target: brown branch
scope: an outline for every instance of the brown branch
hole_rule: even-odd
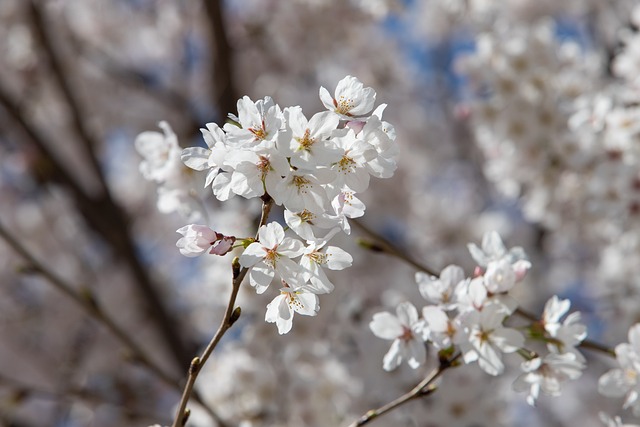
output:
[[[58,183],[69,189],[74,198],[78,209],[85,219],[88,225],[100,235],[113,249],[114,254],[127,265],[133,277],[136,286],[147,306],[151,317],[155,322],[178,366],[183,366],[189,362],[189,355],[196,345],[184,343],[176,321],[165,306],[141,261],[129,229],[127,216],[114,200],[106,187],[100,196],[92,196],[80,186],[78,179],[74,177],[51,149],[54,145],[23,112],[19,105],[11,95],[0,84],[0,104],[37,149],[42,156],[48,169],[42,178],[49,183]]]
[[[28,271],[40,274],[59,291],[69,298],[86,313],[101,324],[131,352],[133,359],[148,369],[166,384],[177,390],[181,389],[179,380],[166,373],[157,363],[153,361],[129,334],[117,324],[113,318],[102,308],[90,289],[80,286],[74,287],[51,271],[40,262],[0,223],[0,235],[15,252],[28,262]],[[196,399],[213,418],[218,421],[220,417],[196,395]]]
[[[221,339],[227,331],[239,319],[241,312],[240,307],[235,307],[235,302],[242,282],[250,268],[241,268],[237,257],[232,264],[233,271],[232,290],[222,321],[217,331],[200,357],[195,357],[192,361],[189,368],[187,382],[184,389],[172,427],[181,427],[185,426],[190,413],[187,406],[190,397],[193,392],[193,388],[198,375],[202,367],[207,361]],[[262,212],[258,228],[266,224],[273,202],[274,201],[267,194],[263,198]],[[258,238],[258,233],[256,233],[256,241]]]
[[[350,222],[375,241],[374,243],[361,240],[361,245],[375,252],[381,252],[395,257],[416,268],[417,270],[425,272],[430,275],[438,277],[439,273],[427,266],[415,260],[377,232],[367,226],[361,221],[353,218]]]
[[[81,142],[86,155],[100,183],[102,191],[109,192],[108,187],[95,151],[100,143],[87,128],[83,113],[84,109],[70,79],[70,70],[65,68],[60,54],[57,50],[54,43],[54,36],[47,23],[40,6],[37,0],[30,0],[28,10],[37,41],[42,48],[41,51],[49,63],[52,77],[61,90],[62,94],[71,114],[73,129]]]
[[[368,424],[375,419],[415,399],[429,395],[436,391],[437,387],[433,383],[448,369],[457,365],[457,361],[461,357],[460,353],[447,360],[441,360],[440,365],[411,390],[394,400],[376,409],[369,410],[357,420],[350,424],[349,427],[359,427]]]
[[[211,95],[211,100],[217,108],[221,116],[220,121],[224,122],[226,113],[236,111],[236,102],[238,98],[234,80],[233,57],[233,51],[228,39],[223,15],[222,4],[221,0],[202,0],[209,23],[211,34],[211,58],[213,70],[211,74],[214,78],[211,83],[212,94]]]

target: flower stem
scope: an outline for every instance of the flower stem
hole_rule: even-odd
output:
[[[417,385],[413,389],[394,400],[376,409],[369,410],[357,420],[350,424],[348,427],[360,427],[365,425],[385,414],[417,398],[429,395],[436,391],[437,386],[433,384],[447,369],[456,366],[457,361],[461,356],[460,352],[450,359],[441,361],[439,366],[435,369]]]
[[[241,312],[240,307],[235,307],[235,302],[242,282],[250,268],[240,268],[237,257],[232,262],[233,274],[232,291],[221,323],[217,331],[205,349],[200,357],[195,357],[192,361],[189,368],[187,380],[179,404],[177,413],[173,422],[172,427],[183,427],[186,423],[189,412],[187,408],[188,401],[193,393],[195,382],[199,373],[228,329],[230,329],[239,317]],[[273,200],[267,195],[263,200],[261,218],[257,229],[266,224],[271,208],[273,204]],[[258,234],[256,233],[256,242],[258,239]]]

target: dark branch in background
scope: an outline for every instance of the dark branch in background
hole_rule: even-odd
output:
[[[147,368],[162,381],[176,390],[181,391],[180,381],[164,371],[154,360],[150,358],[144,350],[128,332],[117,324],[113,317],[106,312],[88,287],[80,286],[72,286],[54,273],[36,259],[0,222],[0,237],[21,257],[28,263],[25,267],[25,272],[36,273],[43,276],[52,286],[69,298],[89,316],[101,324],[130,351],[132,360]],[[200,396],[196,393],[195,398],[220,426],[224,426],[219,417],[209,406],[205,404]]]
[[[196,345],[185,345],[180,333],[178,323],[164,305],[138,255],[133,238],[130,233],[127,216],[111,196],[95,154],[97,142],[86,127],[86,121],[73,88],[62,67],[60,58],[54,47],[39,5],[33,0],[29,5],[30,14],[43,51],[49,61],[55,81],[59,85],[68,104],[73,117],[74,130],[91,161],[94,171],[102,185],[102,192],[98,195],[89,195],[81,188],[61,162],[57,161],[50,149],[51,145],[35,130],[36,126],[21,113],[17,103],[4,94],[2,103],[23,130],[29,135],[30,139],[55,170],[54,176],[61,177],[64,185],[71,189],[77,203],[78,208],[88,223],[112,248],[115,255],[127,265],[133,276],[135,284],[148,308],[148,312],[158,327],[172,355],[179,366],[186,366],[189,362],[191,353]]]
[[[178,91],[164,85],[150,84],[149,79],[143,72],[121,63],[99,47],[89,45],[85,40],[81,40],[75,33],[71,32],[69,34],[75,53],[84,58],[101,72],[107,78],[118,84],[128,87],[146,94],[161,103],[168,108],[187,119],[187,125],[192,137],[200,134],[198,129],[202,126],[195,114],[189,98]]]
[[[224,21],[222,6],[222,2],[218,0],[203,0],[203,2],[209,23],[209,27],[211,36],[211,47],[210,51],[212,66],[210,73],[213,77],[211,83],[211,100],[213,104],[218,110],[220,115],[219,124],[221,124],[225,121],[227,112],[235,112],[238,97],[234,79],[233,60],[233,54],[231,46],[229,42]]]
[[[71,114],[73,129],[81,143],[87,157],[100,183],[102,191],[106,193],[109,191],[100,166],[96,151],[99,146],[99,142],[88,129],[85,118],[81,112],[83,108],[80,103],[79,97],[72,86],[70,70],[65,68],[63,61],[54,44],[53,35],[48,26],[37,0],[31,0],[28,4],[28,9],[36,39],[41,48],[39,52],[46,58],[51,70],[51,75],[62,92],[66,104]]]

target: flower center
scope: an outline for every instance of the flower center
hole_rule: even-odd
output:
[[[248,128],[249,131],[255,136],[255,140],[264,140],[266,139],[268,135],[266,131],[265,126],[264,120],[263,120],[260,127],[258,128]]]
[[[356,166],[356,161],[351,158],[345,155],[342,158],[337,164],[338,170],[343,173],[351,173],[355,172]]]
[[[259,161],[256,165],[261,174],[262,178],[263,178],[272,170],[269,159],[267,157],[263,156],[259,156]]]
[[[413,339],[413,333],[411,329],[405,326],[403,326],[403,334],[398,338],[404,341],[408,341],[412,339]]]
[[[355,105],[354,100],[350,98],[347,98],[343,95],[341,95],[338,101],[334,99],[334,104],[336,108],[336,113],[348,116],[353,116],[349,112]]]
[[[316,215],[305,209],[301,212],[296,215],[302,220],[300,221],[308,223],[312,225],[313,225],[313,221],[316,217]]]
[[[297,151],[307,150],[305,151],[310,151],[311,148],[316,141],[316,139],[311,137],[310,136],[310,130],[306,129],[304,134],[301,138],[297,137],[293,138],[300,144],[300,146]]]
[[[306,178],[302,176],[295,175],[292,180],[293,184],[297,187],[298,191],[298,193],[302,193],[300,192],[306,193],[307,189],[310,187],[311,181]]]
[[[328,255],[326,253],[322,253],[318,251],[315,251],[307,255],[311,260],[317,264],[326,264]]]
[[[266,253],[266,255],[264,259],[264,262],[268,264],[270,267],[275,268],[276,261],[278,257],[277,248],[278,247],[271,249],[265,249]]]

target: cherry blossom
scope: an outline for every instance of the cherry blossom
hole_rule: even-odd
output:
[[[404,302],[397,306],[395,316],[388,312],[375,313],[369,325],[370,329],[377,337],[388,340],[393,340],[391,347],[384,357],[383,362],[383,367],[385,371],[390,371],[396,368],[403,360],[407,360],[407,362],[411,368],[416,369],[425,362],[426,352],[424,343],[427,332],[424,321],[419,319],[417,309],[410,302]]]
[[[305,282],[310,281],[310,287],[316,294],[327,293],[331,292],[335,288],[324,272],[323,267],[333,270],[342,270],[352,265],[353,258],[349,254],[340,248],[335,246],[325,246],[327,242],[308,242],[309,244],[304,251],[300,261],[300,266],[304,269],[302,276]]]
[[[376,93],[372,88],[365,88],[362,82],[355,77],[348,76],[338,82],[335,92],[334,98],[329,94],[328,90],[323,87],[320,88],[320,98],[325,107],[330,111],[334,112],[342,119],[348,120],[354,117],[363,116],[372,111],[375,103]]]
[[[210,249],[209,254],[224,255],[230,251],[235,240],[235,237],[229,236],[225,236],[220,233],[214,231],[208,227],[203,225],[189,224],[176,231],[184,236],[177,241],[176,245],[179,249],[181,254],[190,257],[198,256]]]
[[[319,308],[318,296],[307,286],[294,288],[286,286],[280,289],[280,295],[276,296],[267,306],[265,320],[269,323],[276,323],[279,334],[286,334],[291,330],[293,323],[293,318],[295,313],[308,316],[315,316]]]
[[[257,293],[263,293],[269,285],[277,272],[282,279],[290,285],[301,285],[301,278],[302,268],[291,258],[296,258],[304,253],[304,246],[301,241],[286,236],[283,227],[276,222],[272,222],[259,228],[259,241],[250,244],[240,257],[240,262],[243,267],[251,267],[249,274],[250,284],[256,288]]]
[[[521,392],[528,390],[527,402],[533,407],[541,391],[546,394],[552,396],[560,396],[561,392],[561,384],[568,380],[575,380],[581,376],[585,367],[584,360],[579,358],[573,353],[556,354],[552,353],[543,358],[537,357],[531,360],[523,362],[521,367],[524,372],[515,381],[513,385],[515,391]]]
[[[466,314],[462,321],[465,328],[465,336],[460,338],[456,343],[461,346],[465,363],[477,361],[480,367],[489,374],[495,376],[501,374],[504,370],[501,353],[513,353],[522,347],[524,343],[524,338],[520,332],[515,329],[503,327],[502,323],[505,317],[504,311],[495,303],[484,307],[480,312],[476,311]]]

